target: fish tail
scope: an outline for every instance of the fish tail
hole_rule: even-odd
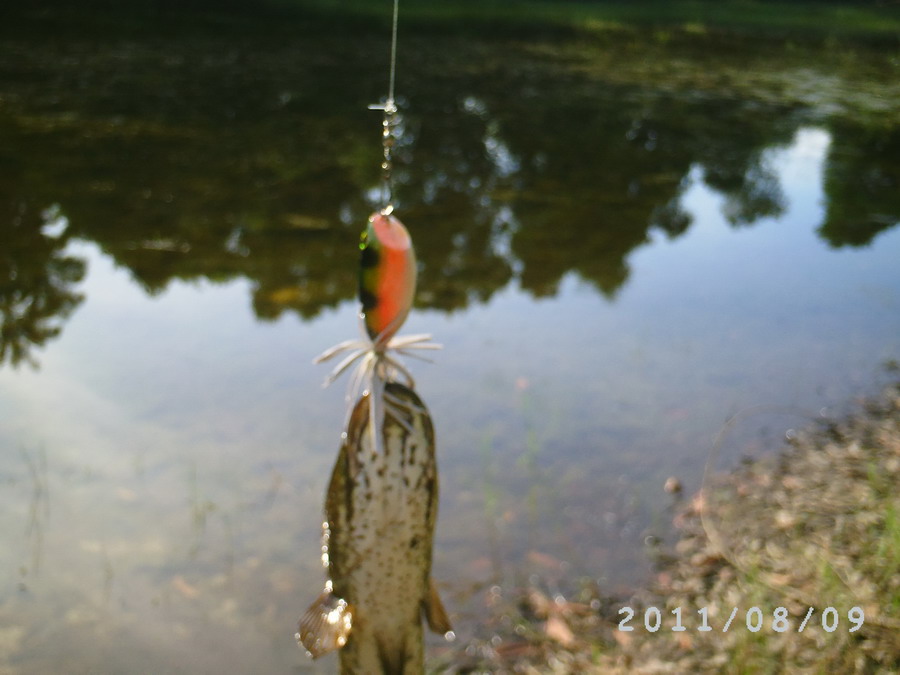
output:
[[[376,638],[377,666],[373,663],[371,668],[366,671],[366,675],[370,672],[377,672],[381,675],[421,675],[424,671],[424,645],[421,626],[417,616],[415,621],[405,630],[400,627],[400,635],[380,639]]]

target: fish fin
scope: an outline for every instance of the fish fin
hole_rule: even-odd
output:
[[[349,636],[352,624],[352,611],[347,602],[333,594],[329,584],[303,615],[298,624],[298,632],[295,637],[299,644],[303,646],[309,655],[314,659],[344,646]]]
[[[426,620],[431,631],[443,635],[452,631],[452,626],[446,612],[434,583],[433,579],[429,578],[429,587],[427,596],[423,604],[423,609]]]

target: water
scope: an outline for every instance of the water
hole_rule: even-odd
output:
[[[334,663],[310,664],[292,641],[296,620],[324,582],[318,551],[322,503],[344,416],[342,385],[320,389],[327,369],[310,364],[320,350],[355,334],[356,239],[378,189],[378,115],[365,109],[382,91],[381,40],[302,35],[275,46],[250,31],[247,36],[33,40],[5,37],[0,75],[0,223],[6,248],[2,279],[4,361],[0,378],[0,673],[75,672],[329,672]],[[809,67],[809,54],[779,56],[778,67],[744,44],[745,73],[737,56],[697,55],[648,43],[646,52],[680,66],[671,78],[654,59],[634,60],[634,45],[600,53],[583,44],[461,41],[441,36],[409,38],[398,81],[405,118],[398,156],[398,213],[412,233],[421,262],[419,303],[404,332],[432,332],[445,347],[432,364],[411,364],[436,424],[442,495],[433,569],[461,640],[477,633],[485,612],[476,589],[536,572],[564,589],[581,577],[596,578],[607,592],[620,592],[647,576],[644,537],[669,533],[664,480],[674,474],[696,489],[710,445],[729,414],[760,403],[836,411],[880,383],[885,362],[900,357],[900,249],[897,132],[882,98],[892,91],[892,67],[865,50]],[[759,418],[749,436],[722,464],[777,440],[789,422]],[[813,97],[808,81],[828,83]]]

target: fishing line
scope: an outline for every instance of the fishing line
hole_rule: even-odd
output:
[[[390,57],[388,95],[384,104],[373,104],[368,106],[369,110],[383,110],[382,131],[382,138],[383,158],[381,166],[382,170],[382,215],[390,215],[393,210],[393,171],[392,151],[396,138],[394,130],[399,123],[397,106],[394,99],[396,72],[397,36],[399,9],[399,0],[394,0],[393,5]]]
[[[392,103],[394,96],[395,84],[396,62],[397,34],[399,6],[399,0],[394,0],[393,7],[392,32],[390,66],[389,89],[388,101]]]
[[[343,341],[319,355],[313,362],[320,363],[338,357],[342,359],[325,380],[326,387],[343,373],[353,368],[348,391],[348,403],[365,394],[370,394],[373,442],[373,447],[381,447],[381,436],[378,429],[387,415],[399,420],[396,406],[383,394],[387,383],[403,381],[410,389],[414,387],[412,374],[400,360],[399,355],[420,358],[415,351],[440,349],[440,345],[432,342],[430,334],[396,335],[412,307],[415,295],[417,268],[412,240],[404,225],[394,216],[393,163],[392,153],[396,140],[395,129],[400,123],[395,95],[399,0],[393,0],[393,10],[387,99],[383,103],[370,105],[368,109],[383,110],[382,133],[382,209],[370,215],[360,240],[360,262],[359,295],[362,307],[359,315],[362,334],[360,339]],[[348,422],[352,408],[348,407]]]

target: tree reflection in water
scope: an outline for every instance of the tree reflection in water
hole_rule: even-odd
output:
[[[28,359],[28,348],[52,338],[81,299],[71,288],[84,275],[84,264],[61,253],[71,237],[95,242],[150,293],[159,293],[174,279],[250,280],[255,315],[269,321],[289,310],[306,319],[355,296],[356,235],[369,210],[378,157],[366,104],[377,98],[380,66],[367,57],[382,45],[356,36],[275,44],[251,31],[240,39],[139,40],[106,47],[76,37],[34,49],[11,40],[3,46],[20,71],[53,87],[38,91],[13,69],[0,78],[1,192],[6,195],[3,358],[15,363]],[[691,180],[700,180],[724,197],[724,216],[731,225],[744,227],[784,214],[788,205],[777,174],[765,162],[767,149],[788,145],[798,129],[813,122],[833,138],[825,171],[826,217],[817,232],[832,246],[862,246],[900,220],[898,128],[848,114],[831,118],[769,98],[738,97],[727,91],[672,91],[654,80],[614,81],[520,49],[464,43],[451,37],[425,40],[412,37],[407,50],[421,56],[403,65],[409,99],[398,148],[397,195],[408,221],[415,226],[423,281],[417,305],[451,312],[488,299],[514,281],[535,297],[553,296],[565,276],[573,273],[609,299],[629,280],[628,256],[658,229],[671,238],[682,236],[693,224],[680,201]],[[48,236],[45,220],[32,205],[59,203],[69,220],[63,236]]]
[[[72,289],[85,276],[86,266],[82,259],[65,255],[64,250],[68,239],[65,219],[56,207],[40,211],[26,202],[8,197],[5,201],[8,208],[4,217],[0,217],[0,239],[4,242],[0,259],[0,364],[7,363],[17,367],[22,361],[37,367],[37,362],[31,350],[60,335],[64,321],[85,298]]]

